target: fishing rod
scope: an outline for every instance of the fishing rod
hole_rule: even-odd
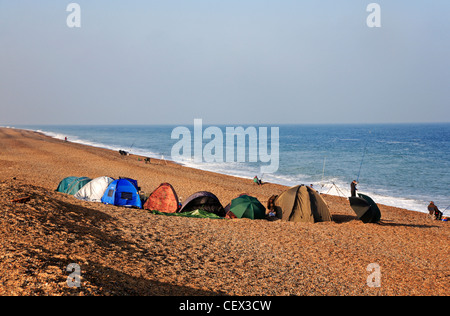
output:
[[[131,146],[129,150],[130,153],[131,151],[131,150],[133,147],[135,143],[135,141],[134,141]]]
[[[442,212],[443,213],[447,212],[446,211],[450,206],[449,204]]]
[[[324,178],[325,167],[326,157],[325,155],[323,165],[323,170],[321,184],[322,189],[324,186],[323,182]]]
[[[359,179],[362,167],[363,162],[366,152],[367,143],[366,143],[361,161],[359,170],[356,182],[359,182]]]
[[[365,156],[367,147],[369,140],[367,140],[365,145],[363,155],[361,161],[359,170],[356,182],[359,182],[360,173],[361,173],[362,166]],[[371,134],[371,131],[369,131],[369,134]]]

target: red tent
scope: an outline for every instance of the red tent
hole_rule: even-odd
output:
[[[174,213],[178,211],[179,207],[179,202],[178,197],[174,189],[171,184],[167,183],[162,183],[157,189],[152,192],[147,200],[144,205],[144,209],[153,210],[168,213]]]

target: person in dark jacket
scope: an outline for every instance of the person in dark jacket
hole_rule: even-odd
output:
[[[437,220],[441,220],[443,214],[434,203],[433,201],[430,201],[430,204],[428,206],[428,210],[430,215],[433,216]]]
[[[351,195],[352,197],[356,197],[356,192],[358,189],[357,190],[356,185],[359,183],[355,181],[357,180],[353,180],[351,184]]]

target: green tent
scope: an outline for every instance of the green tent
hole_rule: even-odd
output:
[[[60,182],[56,190],[58,192],[74,195],[85,185],[91,181],[91,179],[86,177],[67,177]]]
[[[72,176],[71,177],[67,177],[60,182],[56,190],[57,192],[66,193],[71,183],[79,177]]]
[[[239,218],[260,219],[265,219],[266,213],[266,209],[256,198],[246,195],[242,195],[237,198],[233,199],[231,202],[230,210],[235,216]]]

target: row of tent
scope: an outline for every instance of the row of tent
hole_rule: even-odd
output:
[[[163,183],[151,193],[145,201],[141,199],[137,180],[126,178],[115,179],[104,176],[93,179],[85,177],[67,177],[60,182],[56,191],[73,195],[76,198],[81,200],[128,207],[143,208],[158,214],[219,218],[238,218],[261,219],[266,218],[266,208],[256,198],[243,193],[234,199],[225,207],[213,193],[205,191],[196,192],[187,198],[182,205],[172,185],[168,183]],[[323,222],[332,220],[329,208],[319,193],[309,186],[299,185],[290,188],[278,196],[274,195],[269,199],[268,208],[273,212],[275,217],[284,221],[301,222]],[[374,222],[379,220],[379,209],[373,201],[369,202],[361,197],[356,200],[350,200],[352,207],[363,222]]]
[[[93,202],[101,202],[106,204],[110,204],[118,206],[125,206],[142,208],[142,203],[139,194],[139,189],[137,181],[129,178],[121,178],[116,180],[110,177],[103,176],[93,179],[85,177],[67,177],[60,182],[56,190],[58,192],[74,195],[75,198],[82,200]]]
[[[265,216],[265,207],[255,198],[247,196],[242,196],[232,201],[231,205],[227,206],[228,209],[224,208],[217,197],[213,193],[205,191],[201,191],[194,194],[187,198],[183,205],[180,205],[178,196],[173,186],[168,183],[163,183],[155,190],[150,195],[145,201],[142,201],[139,192],[140,189],[136,180],[128,178],[121,178],[116,180],[110,177],[103,176],[93,179],[85,177],[67,177],[60,182],[56,190],[58,192],[69,194],[78,199],[91,202],[99,202],[119,206],[142,208],[164,214],[172,214],[181,213],[198,217],[225,217],[232,207],[235,214],[229,213],[229,217],[244,217],[254,219],[263,219]]]

